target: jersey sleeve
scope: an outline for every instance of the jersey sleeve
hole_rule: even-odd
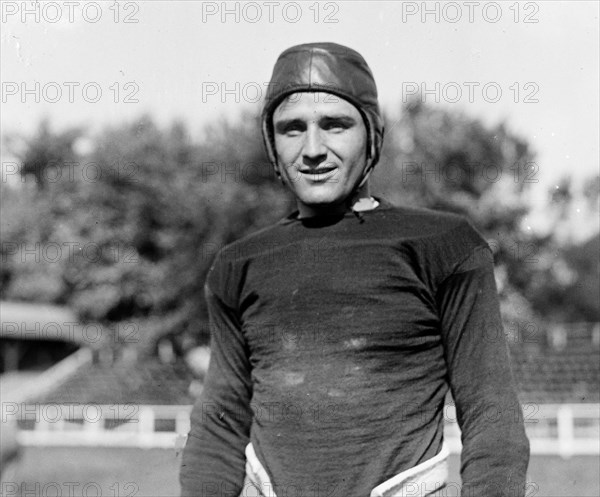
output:
[[[209,315],[211,338],[211,356],[204,388],[191,413],[191,427],[183,454],[180,475],[182,496],[196,497],[220,495],[239,495],[242,491],[245,472],[245,448],[248,443],[252,418],[250,403],[252,393],[251,372],[247,348],[237,311],[217,289],[227,284],[222,278],[223,272],[217,260],[209,275],[205,289],[205,294]]]
[[[526,474],[529,458],[529,443],[525,433],[521,407],[517,397],[509,361],[508,348],[503,330],[493,269],[492,253],[483,239],[471,228],[474,235],[470,239],[480,241],[469,246],[468,253],[441,282],[435,295],[439,311],[450,386],[456,404],[457,418],[462,434],[461,474],[462,480],[462,496],[467,497],[483,495],[489,497],[524,496],[526,487]]]

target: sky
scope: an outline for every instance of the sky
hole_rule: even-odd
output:
[[[30,134],[45,115],[57,130],[82,124],[92,131],[133,120],[147,112],[164,125],[177,118],[186,123],[194,136],[200,136],[203,125],[224,115],[234,120],[243,108],[258,109],[276,57],[290,45],[312,41],[334,41],[357,49],[368,62],[376,78],[382,105],[393,115],[398,115],[403,101],[420,89],[422,101],[462,111],[491,125],[504,121],[511,130],[528,139],[537,155],[539,188],[553,184],[566,174],[580,182],[599,171],[599,3],[594,1],[476,2],[326,2],[207,2],[191,1],[39,2],[3,1],[1,30],[2,134]]]

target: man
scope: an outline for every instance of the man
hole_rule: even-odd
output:
[[[452,391],[462,432],[462,496],[524,495],[529,448],[511,375],[505,341],[485,339],[491,328],[501,326],[491,255],[485,242],[463,217],[420,209],[398,208],[369,195],[368,176],[377,162],[383,138],[383,127],[373,75],[361,55],[351,49],[332,43],[312,43],[292,47],[281,54],[275,66],[263,113],[263,134],[267,151],[279,175],[296,197],[298,210],[278,223],[230,245],[218,253],[205,285],[211,322],[212,352],[205,388],[192,413],[192,426],[182,460],[181,479],[183,496],[257,495],[274,496],[338,496],[345,497],[429,495],[455,482],[447,482],[447,449],[443,442],[443,406],[449,387]]]

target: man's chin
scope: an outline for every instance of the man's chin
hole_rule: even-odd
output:
[[[316,208],[326,208],[330,206],[333,207],[339,204],[343,204],[343,200],[333,196],[308,196],[306,197],[297,197],[297,199],[305,205],[309,207]]]

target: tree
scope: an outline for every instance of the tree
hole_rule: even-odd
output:
[[[526,140],[514,134],[502,123],[488,129],[478,120],[458,112],[450,112],[442,108],[427,106],[417,99],[407,103],[402,110],[401,119],[393,123],[387,122],[385,143],[381,161],[372,177],[373,189],[396,204],[418,206],[460,213],[468,217],[482,233],[493,250],[504,319],[511,321],[528,321],[534,318],[534,312],[523,297],[529,285],[532,272],[536,272],[536,260],[534,256],[544,242],[521,230],[521,222],[529,207],[525,194],[530,184],[537,182],[534,156]]]
[[[204,279],[218,249],[237,238],[277,219],[289,208],[288,201],[264,155],[261,142],[246,118],[233,125],[222,120],[207,127],[203,142],[192,143],[184,126],[177,122],[165,130],[159,129],[148,116],[144,116],[134,123],[106,129],[92,139],[92,150],[85,156],[76,157],[64,146],[62,160],[52,143],[63,140],[64,134],[52,134],[44,124],[44,141],[29,140],[23,157],[40,156],[40,161],[49,156],[60,167],[69,167],[69,172],[56,181],[46,182],[42,189],[21,188],[18,192],[6,187],[12,221],[2,224],[3,239],[11,242],[4,257],[10,261],[2,275],[4,282],[3,298],[68,304],[74,308],[82,321],[102,323],[115,333],[131,329],[118,324],[133,323],[140,329],[135,335],[137,346],[150,352],[162,336],[170,336],[182,351],[192,342],[207,343],[208,334],[203,296]],[[42,255],[50,244],[61,247],[64,253],[54,261],[32,257],[23,263],[22,251],[11,248],[37,245]],[[38,170],[44,170],[46,164],[39,162]]]
[[[79,128],[72,128],[60,133],[52,132],[48,119],[42,119],[34,136],[29,139],[21,137],[9,137],[8,145],[16,154],[21,161],[20,173],[23,177],[32,176],[39,189],[44,189],[49,182],[57,181],[63,174],[62,168],[67,166],[75,160],[76,156],[74,145],[77,139],[81,137],[83,130]]]
[[[75,153],[77,140],[85,136],[80,129],[56,134],[45,122],[21,150],[24,178],[35,178],[16,188],[2,184],[2,298],[65,304],[72,306],[82,320],[102,323],[115,334],[110,346],[122,347],[133,324],[135,347],[152,354],[160,340],[169,339],[179,355],[193,346],[209,342],[203,291],[206,275],[219,248],[280,218],[296,208],[293,199],[281,185],[263,151],[258,116],[244,114],[236,121],[220,120],[205,127],[200,140],[192,140],[185,126],[177,122],[161,130],[147,115],[131,123],[111,127],[88,139],[93,145],[85,155]],[[537,237],[521,227],[523,217],[528,211],[527,192],[538,168],[527,141],[511,133],[504,123],[487,129],[479,120],[415,102],[408,103],[398,123],[388,123],[382,158],[372,177],[373,192],[395,203],[454,211],[467,215],[489,242],[494,252],[503,313],[507,322],[527,322],[546,312],[548,301],[560,312],[568,303],[559,293],[570,285],[546,269],[555,266],[560,242],[549,236]],[[25,257],[18,247],[39,245],[41,258]],[[43,255],[45,249],[59,245],[63,255],[55,260]],[[64,173],[50,180],[48,166]]]

